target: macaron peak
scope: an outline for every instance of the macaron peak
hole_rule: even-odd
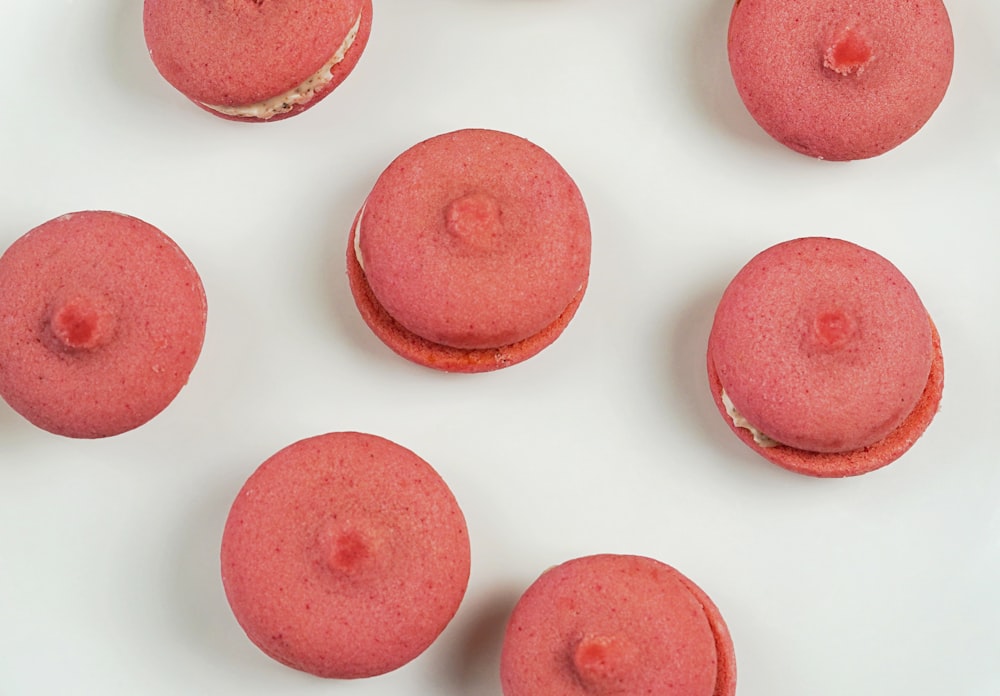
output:
[[[456,249],[461,253],[466,251],[487,253],[496,248],[503,238],[505,233],[500,205],[495,198],[488,193],[480,191],[475,191],[455,198],[447,204],[444,211],[445,217],[445,228]]]
[[[94,298],[75,294],[71,299],[60,300],[54,303],[48,319],[48,326],[58,349],[71,352],[78,351],[93,351],[108,343],[114,335],[116,322],[115,313],[104,298]]]
[[[865,68],[874,58],[874,50],[864,31],[856,26],[847,25],[837,32],[824,54],[823,65],[830,70],[841,75],[852,75],[859,76],[864,72]]]
[[[637,656],[636,646],[625,636],[613,635],[590,634],[581,638],[572,651],[572,666],[581,684],[589,691],[599,695],[621,693],[624,686],[628,684],[628,674],[634,670]]]

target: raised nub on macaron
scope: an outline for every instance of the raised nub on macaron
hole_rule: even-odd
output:
[[[838,33],[824,55],[823,66],[841,75],[852,75],[859,76],[874,57],[873,49],[863,32],[853,26],[847,26]]]
[[[634,648],[626,638],[603,635],[588,635],[579,641],[573,651],[572,662],[575,673],[583,686],[594,694],[618,694],[628,684],[627,675],[633,668]]]
[[[70,351],[93,351],[109,342],[113,336],[116,322],[114,314],[98,303],[83,297],[76,297],[70,300],[57,303],[49,318],[48,325],[59,349]]]
[[[495,246],[500,240],[503,234],[503,227],[500,207],[495,198],[484,192],[471,192],[451,201],[445,208],[446,230],[454,241],[461,247],[486,251]]]

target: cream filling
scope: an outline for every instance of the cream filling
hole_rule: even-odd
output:
[[[762,447],[774,447],[781,444],[766,435],[751,424],[738,412],[724,389],[721,391],[721,399],[726,411],[733,423],[736,427],[745,429],[751,433],[755,442]]]
[[[261,118],[265,120],[290,111],[294,106],[309,102],[326,85],[333,80],[332,69],[342,61],[357,37],[362,17],[360,13],[357,19],[333,57],[318,71],[293,89],[281,95],[253,104],[241,106],[226,106],[201,103],[206,107],[228,116]]]
[[[355,255],[360,267],[364,272],[364,262],[361,250],[360,243],[361,222],[364,215],[367,201],[362,207],[358,215],[353,231],[353,243]]]

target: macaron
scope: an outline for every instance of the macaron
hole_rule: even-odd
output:
[[[566,328],[581,303],[589,276],[591,241],[589,217],[579,189],[559,163],[543,149],[519,136],[487,129],[465,129],[433,137],[406,150],[382,172],[354,220],[347,247],[347,268],[351,291],[364,321],[391,350],[415,363],[450,372],[484,372],[520,363],[550,345]]]
[[[791,149],[813,157],[831,160],[856,160],[877,156],[901,144],[923,127],[943,100],[952,74],[954,51],[952,28],[942,0],[782,0],[737,0],[732,8],[728,36],[728,56],[735,85],[750,114],[768,134]]]
[[[780,243],[756,255],[732,279],[718,304],[708,342],[707,361],[709,384],[719,412],[740,439],[767,460],[796,472],[821,477],[841,477],[866,473],[894,462],[921,437],[941,405],[944,370],[940,336],[913,286],[893,264],[875,252],[843,240],[811,236]]]
[[[56,434],[78,438],[98,438],[120,434],[146,423],[170,404],[188,380],[200,354],[206,330],[206,299],[199,275],[177,244],[155,227],[134,217],[107,211],[86,211],[67,214],[42,224],[15,241],[0,258],[0,395],[14,410],[39,427]]]
[[[504,696],[584,696],[596,694],[655,694],[659,696],[734,696],[736,685],[736,662],[732,640],[722,615],[704,591],[677,570],[657,560],[643,556],[606,554],[577,558],[545,571],[522,595],[509,618],[501,653],[501,682]]]
[[[372,0],[211,0],[144,0],[143,23],[145,40],[154,65],[165,80],[200,107],[225,119],[256,122],[282,120],[308,109],[330,94],[354,69],[369,39],[372,19]]]
[[[236,619],[252,642],[270,657],[290,667],[325,678],[360,678],[383,674],[410,662],[430,646],[454,616],[464,595],[470,573],[470,545],[464,516],[449,488],[435,470],[416,454],[382,437],[354,432],[337,432],[301,440],[270,457],[247,480],[232,505],[224,529],[221,548],[221,573],[224,590]]]

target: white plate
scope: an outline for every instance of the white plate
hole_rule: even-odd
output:
[[[144,48],[139,0],[3,2],[0,23],[8,32],[0,51],[0,245],[60,213],[106,208],[142,217],[173,237],[197,265],[208,291],[210,314],[205,350],[188,386],[164,413],[137,431],[100,441],[72,441],[37,430],[0,403],[0,694],[293,694],[498,696],[497,657],[505,619],[519,593],[547,566],[590,552],[641,553],[673,565],[699,583],[719,605],[736,641],[740,696],[948,695],[991,696],[1000,693],[1000,481],[992,404],[1000,390],[1000,195],[1000,4],[986,0],[949,0],[957,47],[954,77],[944,103],[920,134],[880,158],[847,164],[814,161],[777,145],[746,115],[728,74],[724,43],[731,0],[422,0],[378,0],[371,41],[355,73],[326,101],[298,117],[268,125],[233,124],[196,109],[158,76]],[[440,640],[415,662],[382,678],[333,684],[284,668],[252,647],[229,613],[218,575],[218,543],[229,505],[245,478],[270,454],[302,437],[349,428],[380,434],[414,450],[441,471],[466,511],[473,547],[473,572],[466,601]],[[578,182],[593,218],[594,252],[590,288],[578,315],[557,343],[520,366],[485,375],[447,375],[411,365],[384,348],[357,316],[342,267],[348,227],[377,174],[398,153],[425,137],[462,127],[490,127],[522,135],[550,151]],[[731,435],[708,396],[702,358],[714,305],[727,281],[753,254],[780,240],[812,234],[844,237],[884,254],[909,276],[940,328],[947,360],[943,410],[915,448],[887,469],[854,479],[827,481],[792,475],[761,460]]]

